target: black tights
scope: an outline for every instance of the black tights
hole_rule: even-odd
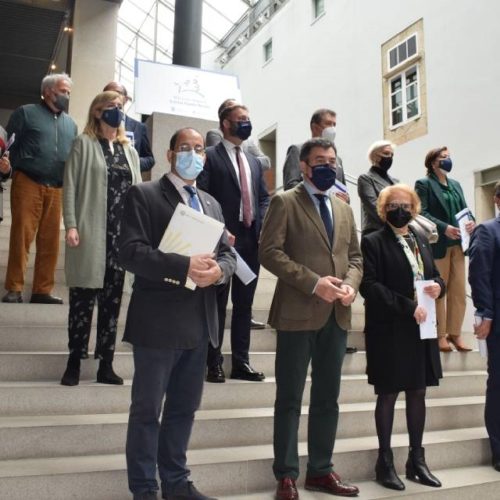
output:
[[[421,448],[426,414],[425,397],[426,389],[406,390],[406,416],[410,445],[411,448]],[[393,425],[395,404],[399,393],[392,393],[388,394],[378,394],[375,412],[376,427],[379,443],[380,450],[389,450],[391,447],[391,438]]]

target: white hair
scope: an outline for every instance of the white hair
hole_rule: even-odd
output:
[[[41,95],[44,95],[46,89],[52,88],[61,80],[66,81],[71,87],[73,83],[70,77],[65,73],[53,73],[55,74],[50,74],[46,76],[42,79],[41,86]]]
[[[375,153],[377,153],[382,149],[388,146],[390,146],[394,151],[395,147],[395,144],[391,143],[390,141],[384,140],[378,140],[380,141],[375,141],[369,148],[367,154],[368,159],[372,166],[375,162],[374,157]]]

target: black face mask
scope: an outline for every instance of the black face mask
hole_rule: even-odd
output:
[[[408,224],[411,220],[413,216],[412,216],[411,212],[407,211],[400,207],[399,208],[386,212],[386,217],[387,221],[393,226],[397,228],[401,228]]]
[[[381,157],[379,161],[379,167],[385,171],[389,170],[389,169],[392,165],[393,161],[393,157],[392,156],[390,157]]]

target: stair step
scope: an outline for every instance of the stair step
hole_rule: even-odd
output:
[[[357,482],[356,486],[360,489],[360,493],[356,498],[360,500],[369,500],[411,498],[411,500],[427,500],[427,498],[449,500],[470,500],[474,498],[491,499],[497,498],[500,485],[500,475],[491,467],[485,465],[481,466],[462,467],[432,471],[442,482],[442,487],[437,489],[427,487],[411,481],[407,481],[403,475],[402,479],[406,486],[405,491],[399,492],[389,490],[379,485],[374,481],[367,481]],[[219,500],[275,500],[275,495],[273,491],[244,495],[219,496]],[[302,487],[298,488],[300,500],[318,500],[327,496],[306,490]],[[303,481],[298,482],[301,486]]]
[[[1,416],[24,415],[55,415],[118,413],[128,412],[130,401],[130,380],[125,380],[125,386],[112,386],[84,380],[76,387],[65,387],[58,384],[62,371],[57,380],[51,381],[0,382]],[[248,382],[228,379],[225,384],[205,384],[201,408],[207,410],[219,409],[258,408],[273,407],[276,389],[274,377],[268,377],[262,382]],[[439,387],[428,388],[428,397],[466,397],[484,394],[486,377],[486,371],[469,371],[467,372],[447,372]],[[342,380],[339,403],[362,403],[374,401],[373,388],[367,384],[365,375],[345,375]],[[306,382],[303,398],[303,405],[309,404],[310,378]]]
[[[0,450],[0,460],[65,456],[119,453],[124,451],[128,413],[109,414],[59,415],[0,417],[0,440],[3,444]],[[203,410],[197,412],[189,449],[260,445],[272,442],[273,428],[273,407],[263,408]],[[484,397],[476,397],[428,399],[427,404],[427,414],[426,431],[445,430],[481,426],[484,419]],[[373,417],[375,403],[340,404],[340,419],[337,435],[338,439],[369,436],[376,432]],[[395,414],[394,433],[406,432],[405,401],[398,401]],[[307,438],[307,407],[303,407],[298,439],[304,442]]]
[[[11,460],[0,461],[0,497],[11,500],[49,498],[53,500],[68,498],[68,491],[73,499],[112,500],[126,498],[126,487],[125,458],[123,454],[74,457]],[[203,492],[215,495],[231,495],[232,499],[236,493],[247,492],[249,487],[254,492],[263,491],[272,492],[276,486],[272,473],[272,445],[268,445],[192,450],[188,454],[188,461],[194,481]],[[424,435],[427,462],[433,471],[455,467],[475,467],[479,464],[486,464],[488,455],[488,443],[484,428],[468,428],[455,430],[428,432]],[[337,439],[334,456],[336,469],[343,478],[354,482],[372,479],[378,444],[375,437]],[[393,448],[398,471],[402,471],[407,456],[407,434],[395,434],[393,438]],[[301,442],[299,446],[301,470],[305,471],[307,443]],[[461,476],[472,482],[474,477]],[[423,493],[428,494],[430,489],[426,488]],[[22,477],[22,488],[18,487]]]

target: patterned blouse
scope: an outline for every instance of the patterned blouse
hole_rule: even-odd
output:
[[[113,144],[114,152],[111,151],[108,140],[104,139],[100,139],[100,143],[105,157],[108,173],[107,202],[106,254],[106,266],[116,269],[122,269],[118,262],[118,242],[120,234],[121,220],[124,207],[125,197],[132,182],[132,175],[124,150],[123,145],[116,141]]]

